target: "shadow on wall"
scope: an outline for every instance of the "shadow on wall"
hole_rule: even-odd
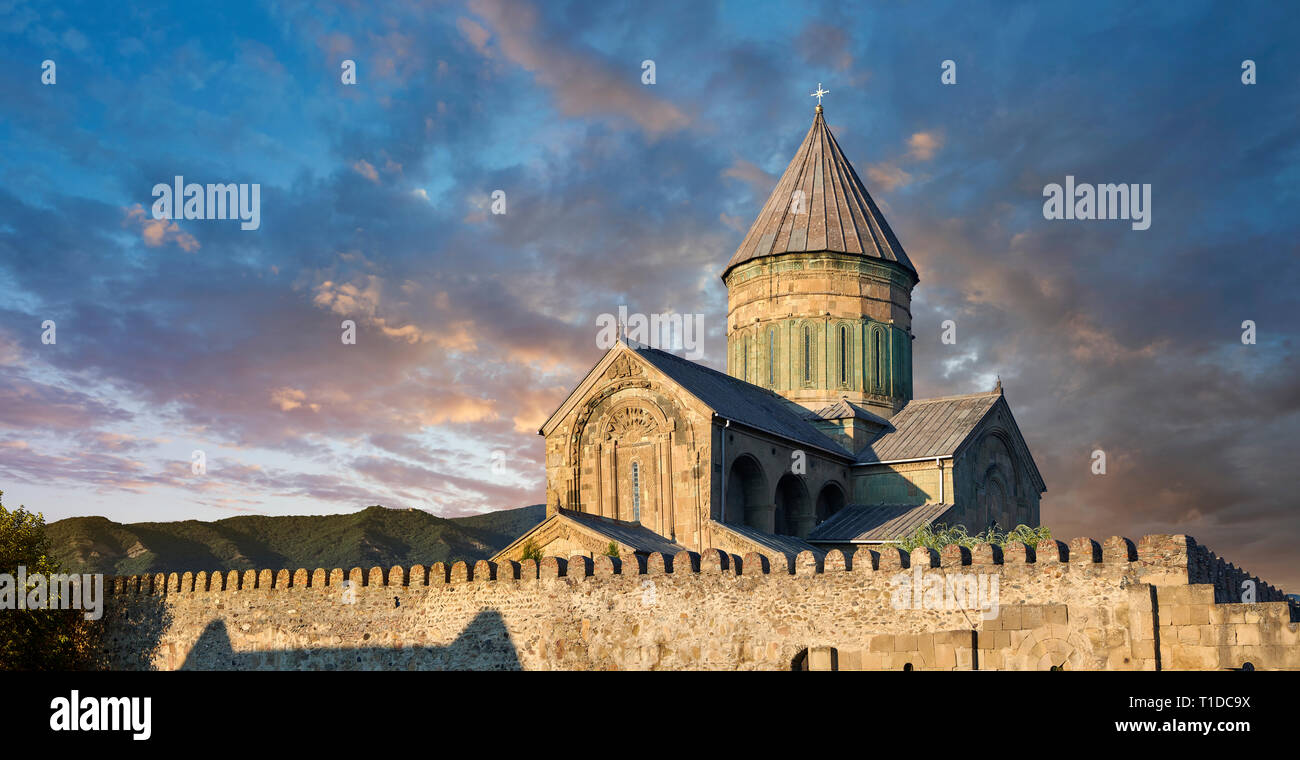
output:
[[[208,625],[181,665],[180,670],[522,670],[516,650],[499,612],[485,609],[473,619],[452,643],[444,646],[358,647],[323,647],[236,652],[232,647],[225,621],[214,621]]]
[[[154,658],[160,647],[163,635],[172,625],[172,616],[162,597],[153,595],[131,595],[115,594],[107,598],[104,617],[96,623],[95,667],[102,669],[139,671],[155,669]]]

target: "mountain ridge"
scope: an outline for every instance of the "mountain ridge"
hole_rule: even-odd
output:
[[[242,515],[214,521],[185,520],[170,522],[118,523],[100,516],[66,518],[46,525],[53,552],[65,572],[122,575],[189,571],[340,568],[424,564],[462,560],[486,559],[544,518],[546,508],[541,504],[456,518],[445,518],[417,509],[392,509],[377,505],[349,514],[277,516]]]

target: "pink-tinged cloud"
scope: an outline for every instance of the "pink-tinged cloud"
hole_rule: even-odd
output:
[[[912,158],[919,161],[928,161],[933,159],[943,144],[943,136],[935,132],[916,132],[908,140],[909,151],[908,155]]]
[[[7,428],[19,430],[58,430],[73,431],[91,428],[110,422],[130,420],[130,415],[121,409],[83,392],[46,384],[31,379],[21,372],[0,373],[0,429]]]
[[[382,301],[383,281],[376,276],[368,275],[358,279],[360,284],[327,280],[316,286],[313,301],[315,305],[379,330],[384,335],[412,344],[427,342],[437,339],[438,345],[448,349],[471,350],[474,345],[467,322],[462,321],[446,325],[444,331],[436,335],[425,331],[413,324],[392,324],[387,318],[379,316]]]
[[[456,22],[456,26],[462,37],[468,41],[479,54],[490,58],[492,54],[490,49],[486,44],[490,34],[483,26],[465,17],[459,17]]]
[[[364,159],[359,159],[352,163],[351,168],[366,179],[374,183],[379,183],[379,178],[378,173],[374,166]]]
[[[176,222],[164,219],[155,219],[148,215],[142,205],[138,203],[133,206],[125,209],[126,215],[122,226],[133,226],[139,229],[143,241],[150,247],[159,247],[167,243],[173,243],[186,252],[193,252],[200,248],[198,241],[191,235],[181,230]]]
[[[505,58],[532,73],[538,82],[553,92],[561,112],[570,116],[590,116],[613,115],[630,120],[652,135],[679,130],[689,125],[690,119],[674,105],[651,94],[652,87],[641,83],[641,59],[622,61],[617,64],[576,43],[567,46],[545,30],[535,7],[521,0],[470,0],[470,10],[483,20],[495,35],[495,41]]]
[[[909,184],[913,181],[913,176],[896,165],[889,163],[882,163],[868,167],[867,172],[868,178],[873,188],[879,188],[886,193]]]
[[[510,456],[498,454],[485,456],[464,456],[449,466],[433,469],[383,457],[363,457],[352,461],[352,469],[377,483],[382,483],[409,499],[438,505],[440,514],[447,517],[475,514],[477,505],[517,506],[531,503],[535,497],[533,488],[501,485],[502,477],[522,475],[516,468],[522,465],[532,471],[532,463],[514,461]]]
[[[770,192],[777,182],[778,177],[764,170],[752,162],[741,159],[737,159],[726,169],[722,172],[722,176],[740,180],[748,184],[753,191],[761,197]]]

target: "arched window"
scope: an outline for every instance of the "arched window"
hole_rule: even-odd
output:
[[[882,343],[882,334],[878,329],[873,332],[873,346],[875,362],[875,387],[879,390],[883,391],[885,387],[884,379],[885,375],[885,362]]]
[[[633,513],[633,520],[639,523],[640,517],[640,506],[641,498],[639,462],[633,461],[631,465],[632,487]]]
[[[839,332],[840,341],[839,352],[839,363],[840,385],[847,385],[848,381],[848,369],[849,332],[847,326],[841,326]]]
[[[805,325],[803,335],[803,381],[806,383],[812,383],[812,358],[813,354],[812,345],[813,339],[811,326]]]
[[[776,328],[769,329],[768,342],[768,383],[769,387],[775,387],[776,383],[776,345],[777,341]]]

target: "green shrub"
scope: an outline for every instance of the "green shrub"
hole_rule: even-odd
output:
[[[610,541],[603,555],[614,558],[618,558],[620,554],[618,546],[616,542]]]
[[[532,560],[540,562],[543,557],[540,547],[538,547],[534,540],[530,538],[522,545],[522,551],[521,560]]]
[[[1040,542],[1051,538],[1051,529],[1045,526],[1035,528],[1022,524],[1005,533],[992,528],[982,533],[970,535],[962,525],[950,526],[940,524],[921,526],[907,536],[897,542],[898,547],[908,552],[920,547],[940,550],[953,543],[970,549],[981,542],[1003,547],[1015,541],[1034,547]]]

